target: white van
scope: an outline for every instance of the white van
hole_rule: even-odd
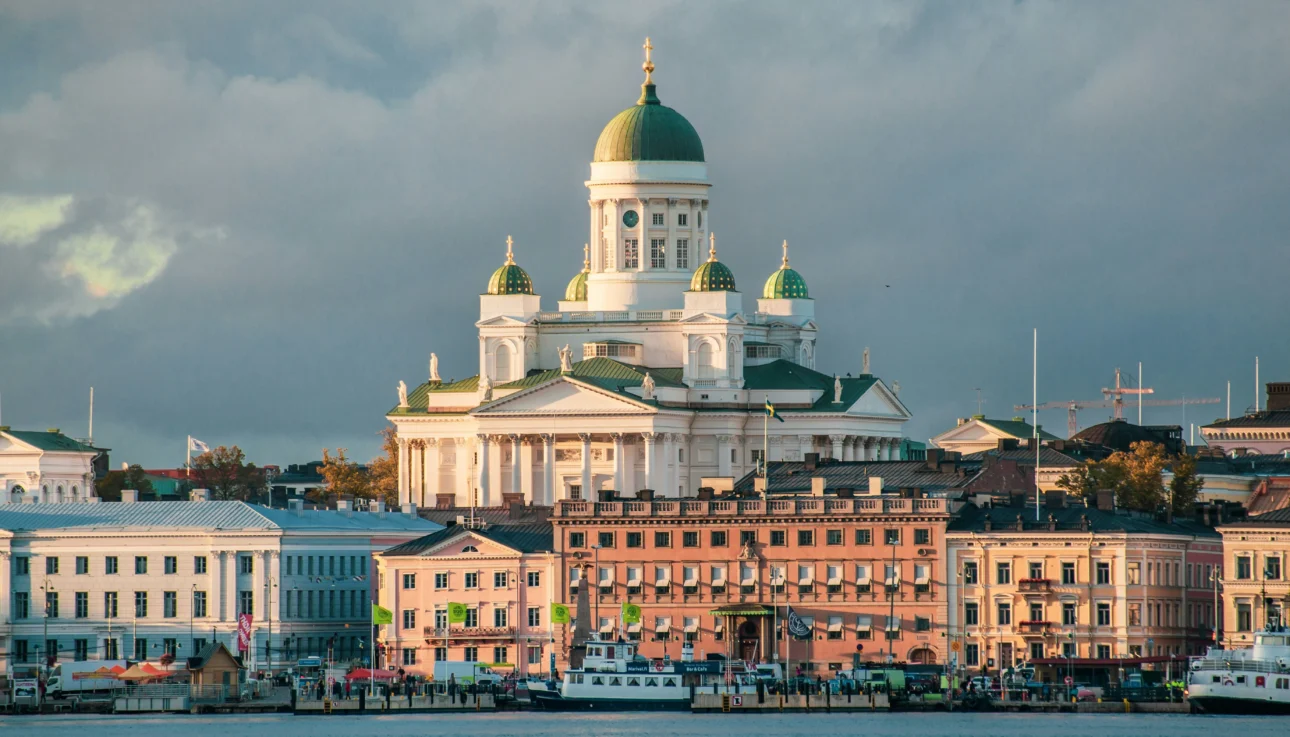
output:
[[[435,661],[434,666],[434,681],[441,683],[446,683],[451,679],[456,683],[460,685],[475,683],[483,685],[500,683],[503,678],[488,667],[479,663],[470,661]]]

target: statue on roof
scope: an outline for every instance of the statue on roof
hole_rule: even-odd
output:
[[[569,345],[567,344],[559,349],[560,367],[561,371],[567,373],[572,371],[572,352]]]
[[[870,374],[870,349],[866,346],[863,351],[862,356],[862,374]]]
[[[838,404],[842,403],[842,384],[839,377],[835,373],[833,390],[834,392],[834,396],[833,403]]]
[[[479,389],[481,397],[481,401],[487,401],[491,400],[492,396],[493,383],[486,373],[487,372],[481,372],[479,383]]]
[[[653,400],[656,384],[649,372],[646,372],[641,386],[642,390],[642,398],[646,400]]]
[[[438,369],[438,359],[436,354],[432,352],[430,355],[429,364],[429,381],[434,382],[441,382]]]
[[[898,398],[900,391],[900,383],[898,380],[893,382],[892,389],[893,394]]]
[[[397,386],[399,404],[399,408],[408,408],[408,397],[407,386],[404,381],[400,380]]]

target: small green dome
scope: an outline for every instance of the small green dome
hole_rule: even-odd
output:
[[[564,300],[575,302],[585,302],[587,299],[587,282],[590,271],[589,264],[589,245],[584,243],[584,262],[582,271],[577,274],[569,283],[566,289]]]
[[[642,85],[642,94],[636,105],[621,112],[608,122],[600,134],[594,151],[593,162],[659,161],[705,162],[703,146],[697,131],[687,119],[674,109],[661,105],[656,93],[655,84],[648,83]]]
[[[694,292],[737,291],[733,274],[728,267],[716,259],[715,244],[715,234],[710,234],[711,243],[708,260],[704,263],[694,272],[689,290]]]
[[[809,299],[809,293],[805,280],[800,274],[789,266],[787,251],[787,241],[783,245],[783,256],[781,268],[771,274],[765,283],[762,296],[763,299]]]
[[[507,241],[508,250],[506,262],[493,273],[489,280],[486,295],[501,295],[534,294],[530,277],[522,268],[515,263],[512,250],[513,242],[509,235]]]

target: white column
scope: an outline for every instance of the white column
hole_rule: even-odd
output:
[[[811,435],[799,435],[798,438],[801,458],[804,462],[807,453],[814,452],[814,437]]]
[[[600,203],[595,200],[588,200],[590,219],[589,239],[588,244],[590,266],[592,273],[598,273],[604,270],[604,266],[600,244],[602,240],[602,218],[600,214]]]
[[[0,622],[10,622],[10,615],[11,599],[13,598],[10,578],[11,572],[11,558],[9,552],[0,552]],[[0,638],[0,647],[4,647],[6,652],[12,652],[7,638]],[[8,491],[0,491],[7,496]]]
[[[654,443],[657,433],[649,432],[641,434],[644,441],[644,488],[653,489],[657,478],[655,470]]]
[[[640,271],[652,270],[650,258],[650,237],[649,237],[651,218],[648,198],[638,198],[640,213],[640,220],[638,224],[639,241],[638,252],[640,256]]]
[[[403,503],[411,502],[420,498],[423,490],[423,469],[424,465],[423,444],[420,438],[409,442],[411,457],[410,467],[411,471],[411,481],[407,498],[400,501]]]
[[[831,444],[831,453],[830,457],[835,460],[842,460],[843,454],[843,444],[847,437],[843,435],[830,435],[829,437]]]
[[[268,612],[267,597],[265,593],[265,584],[269,574],[268,565],[268,551],[257,551],[252,554],[253,564],[252,584],[253,588],[253,626],[258,629],[267,621]]]
[[[638,482],[636,469],[639,441],[629,436],[625,436],[623,440],[623,451],[625,455],[622,468],[624,491],[634,494],[641,487]]]
[[[490,506],[489,470],[490,466],[489,448],[490,444],[489,436],[483,433],[476,435],[478,451],[478,462],[476,472],[476,485],[479,495],[478,505],[485,508]]]
[[[408,490],[407,483],[409,475],[408,466],[407,439],[402,438],[398,438],[398,497],[401,503],[405,502],[408,496]]]
[[[223,573],[225,577],[224,585],[225,607],[225,620],[236,624],[238,612],[238,592],[237,583],[238,555],[236,551],[227,551]]]
[[[423,507],[433,507],[437,501],[437,496],[440,491],[440,472],[441,460],[439,439],[431,438],[425,440],[426,448],[425,452],[426,464],[424,473],[425,477],[425,488],[418,504]]]
[[[468,437],[456,437],[454,441],[455,460],[454,465],[455,482],[454,495],[454,504],[459,507],[465,507],[470,505],[473,482],[470,472],[472,461],[473,448]]]
[[[624,484],[625,481],[623,472],[625,460],[623,456],[624,451],[623,436],[621,433],[612,433],[611,436],[613,440],[614,448],[614,467],[613,478],[614,490],[620,494],[625,491]]]
[[[884,461],[889,461],[893,459],[892,448],[894,442],[892,439],[888,438],[882,441],[881,450],[882,454],[880,459]]]
[[[592,489],[591,458],[591,442],[592,436],[588,433],[580,433],[578,437],[581,441],[581,480],[583,499],[590,501],[595,501],[595,495]]]
[[[502,445],[506,437],[502,435],[494,435],[489,438],[492,449],[489,456],[488,468],[490,497],[487,506],[491,507],[500,505],[503,488],[502,463],[504,454]]]
[[[850,462],[855,460],[855,448],[854,437],[848,436],[843,440],[843,453],[842,460],[845,462]]]
[[[555,501],[555,463],[554,434],[542,434],[543,448],[543,495],[542,504],[546,506],[553,506]]]
[[[521,440],[521,457],[520,461],[521,487],[520,491],[526,503],[531,505],[541,502],[534,499],[533,472],[533,445],[531,436],[524,436]]]
[[[511,434],[509,438],[511,442],[512,455],[511,472],[511,481],[510,494],[522,494],[521,477],[521,436],[517,434]]]
[[[676,458],[675,443],[676,435],[672,433],[663,433],[663,457],[660,472],[662,479],[660,493],[664,496],[672,496],[677,493],[675,480],[676,476],[675,469]]]

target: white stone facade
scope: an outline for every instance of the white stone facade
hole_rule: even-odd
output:
[[[15,503],[60,503],[83,502],[96,497],[94,486],[94,460],[101,451],[73,440],[52,429],[44,432],[12,430],[0,427],[0,505]]]

